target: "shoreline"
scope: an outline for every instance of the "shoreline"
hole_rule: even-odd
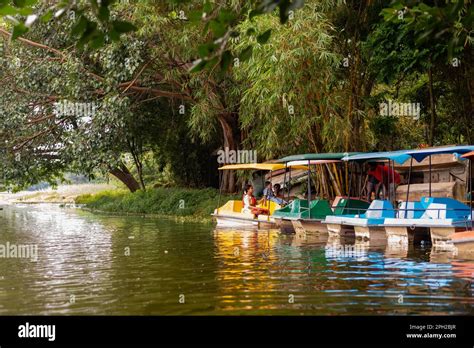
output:
[[[145,213],[123,212],[114,212],[97,209],[91,208],[86,207],[88,206],[79,206],[75,208],[86,212],[99,215],[118,216],[139,217],[143,218],[158,219],[167,219],[182,223],[190,222],[206,224],[213,225],[213,220],[212,216],[207,217],[184,216],[153,213]]]
[[[213,188],[189,188],[179,187],[155,188],[144,191],[139,191],[132,193],[127,190],[109,185],[97,184],[85,184],[83,185],[63,185],[57,188],[39,191],[24,191],[15,193],[5,192],[0,192],[0,206],[17,205],[58,205],[65,208],[74,208],[94,214],[113,216],[125,216],[158,219],[168,219],[178,222],[202,223],[208,225],[212,225],[214,220],[211,215],[218,206],[223,204],[229,199],[236,199],[231,195],[219,195],[219,191]]]

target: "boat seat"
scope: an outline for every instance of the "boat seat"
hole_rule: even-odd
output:
[[[450,198],[432,198],[429,205],[427,206],[422,218],[441,219],[466,220],[469,218],[470,212],[470,207],[454,199]]]
[[[393,218],[395,217],[395,211],[391,202],[387,200],[374,200],[370,205],[366,212],[366,213],[360,215],[360,218],[374,219]]]
[[[334,208],[334,215],[342,215],[353,216],[364,213],[368,208],[370,206],[369,202],[362,200],[358,198],[338,196],[335,199],[333,204]]]
[[[273,216],[278,218],[295,219],[309,219],[307,218],[316,219],[323,219],[328,215],[332,215],[333,213],[327,200],[321,199],[312,200],[308,210],[308,201],[306,200],[296,199],[287,206],[274,212]]]
[[[426,209],[426,206],[420,201],[416,201],[414,202],[401,202],[399,206],[398,217],[398,218],[403,219],[414,219],[421,218],[421,217],[424,213]]]
[[[374,200],[370,205],[366,212],[360,215],[342,215],[337,217],[339,218],[334,220],[328,219],[333,223],[338,223],[346,225],[359,226],[364,226],[379,225],[383,224],[386,218],[391,218],[395,217],[395,211],[390,201],[386,200]]]

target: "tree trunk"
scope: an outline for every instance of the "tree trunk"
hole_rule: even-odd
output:
[[[238,150],[237,146],[237,142],[234,137],[233,129],[231,125],[230,114],[221,114],[218,118],[223,132],[224,146],[224,151],[226,147],[230,150]],[[236,187],[235,172],[226,170],[222,174],[222,191],[229,193],[235,192]]]
[[[127,186],[127,187],[132,193],[135,192],[140,189],[140,185],[130,172],[127,167],[123,164],[120,165],[120,166],[110,170],[110,174],[114,175],[120,181]]]
[[[465,61],[462,65],[464,70],[464,76],[465,85],[463,86],[465,90],[464,95],[464,114],[466,121],[466,127],[464,128],[466,132],[466,140],[465,140],[468,144],[472,144],[474,141],[474,137],[472,129],[472,125],[474,124],[474,73],[473,64],[474,62],[472,50],[467,50],[465,56]]]

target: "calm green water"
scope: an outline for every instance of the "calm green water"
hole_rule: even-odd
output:
[[[258,314],[319,315],[381,314],[474,314],[474,260],[451,259],[447,253],[432,252],[428,245],[404,250],[358,244],[348,241],[306,240],[300,236],[281,235],[277,231],[261,232],[239,231],[216,231],[212,226],[145,218],[100,216],[77,210],[45,205],[6,207],[0,213],[0,245],[37,245],[37,261],[30,258],[0,258],[0,315],[14,314],[171,315]]]

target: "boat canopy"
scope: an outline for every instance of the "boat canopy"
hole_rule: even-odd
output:
[[[474,146],[447,146],[443,147],[438,147],[421,149],[380,152],[367,153],[350,156],[345,156],[342,160],[349,161],[358,161],[381,160],[385,159],[388,160],[392,160],[400,164],[402,164],[412,157],[418,162],[420,162],[430,155],[443,154],[453,154],[458,157],[463,154],[474,150]]]
[[[465,158],[474,159],[474,151],[470,151],[472,152],[469,152],[461,156],[461,157]]]
[[[339,163],[343,161],[339,160],[299,160],[297,161],[291,161],[286,163],[287,167],[291,167],[293,168],[296,166],[313,165],[319,165],[333,163]]]
[[[457,157],[459,157],[463,154],[474,151],[474,145],[468,145],[464,146],[451,146],[437,147],[422,149],[412,150],[408,150],[407,153],[419,162],[420,162],[427,157],[431,155],[442,154],[453,154]]]
[[[340,160],[345,157],[357,154],[360,154],[360,152],[342,152],[340,153],[312,153],[293,155],[282,158],[276,161],[279,163],[283,163],[295,161],[299,161],[318,160]]]
[[[236,164],[226,165],[222,167],[219,168],[219,170],[260,170],[273,171],[283,169],[285,169],[285,164],[279,163],[245,163],[241,164]],[[301,166],[296,166],[292,168],[308,170],[308,166]]]
[[[346,156],[342,159],[345,161],[361,161],[361,162],[373,160],[392,160],[396,162],[401,164],[411,157],[406,153],[406,150],[400,150],[402,151],[397,151],[377,152],[358,154],[350,156]]]

